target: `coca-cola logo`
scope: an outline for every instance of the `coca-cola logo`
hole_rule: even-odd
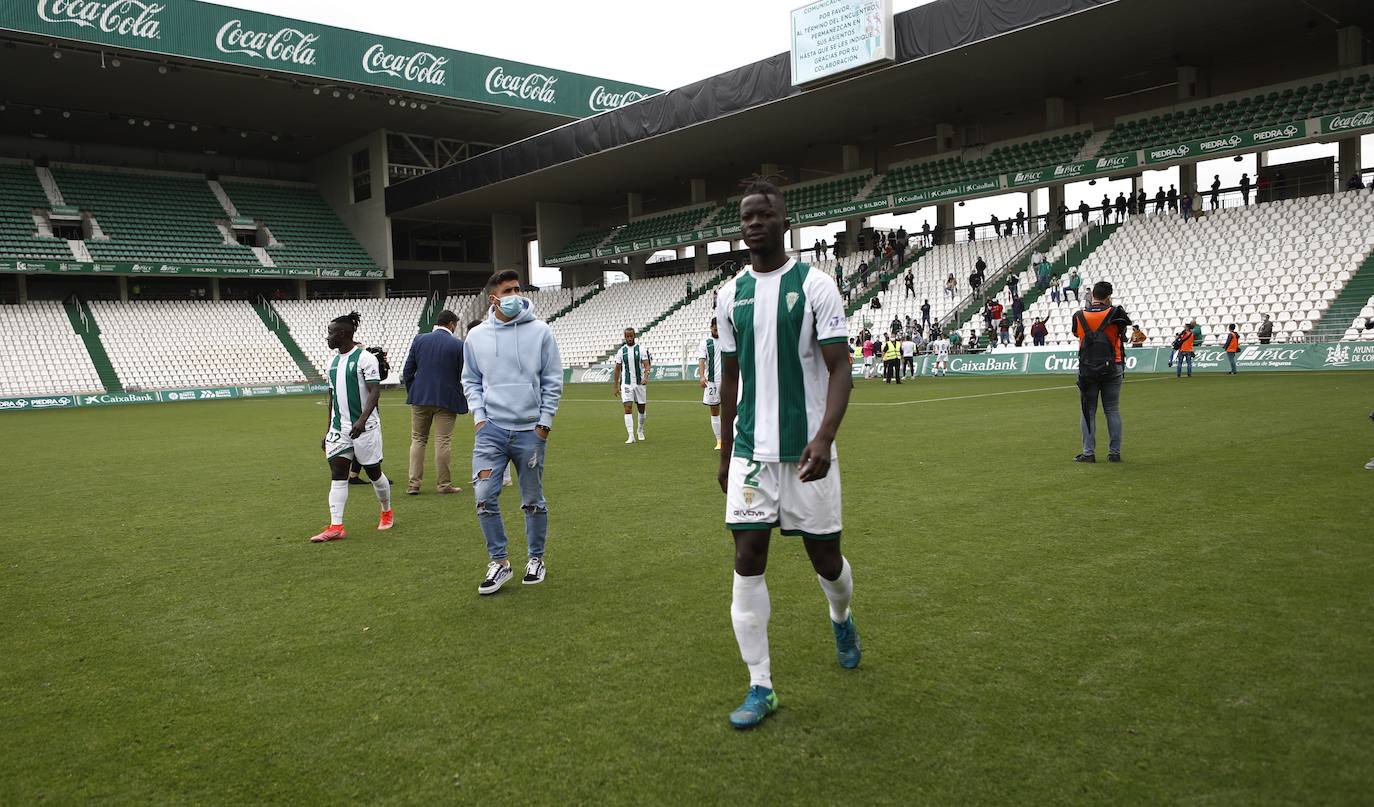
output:
[[[166,6],[155,3],[144,3],[137,0],[113,0],[107,3],[96,0],[38,0],[36,9],[39,18],[46,22],[57,24],[68,23],[85,28],[95,28],[104,33],[151,39],[160,39],[160,21],[155,18]]]
[[[1347,115],[1338,115],[1333,117],[1328,125],[1328,131],[1336,131],[1374,126],[1374,109]]]
[[[631,90],[620,93],[611,93],[603,86],[598,85],[591,93],[588,103],[591,110],[595,112],[607,111],[620,108],[622,106],[642,100],[648,96],[646,94]]]
[[[216,35],[216,48],[225,54],[243,54],[251,57],[311,66],[315,65],[316,52],[312,45],[319,40],[319,36],[288,27],[282,28],[275,32],[257,32],[245,29],[241,20],[233,19],[224,24]]]
[[[450,59],[424,51],[408,55],[386,53],[383,45],[375,44],[363,54],[362,65],[365,72],[372,74],[385,74],[397,78],[422,84],[442,86],[446,83],[446,66]]]
[[[499,64],[489,72],[485,81],[485,89],[489,94],[502,95],[540,102],[553,105],[556,101],[555,83],[559,80],[555,77],[539,73],[531,73],[523,76],[506,74]]]

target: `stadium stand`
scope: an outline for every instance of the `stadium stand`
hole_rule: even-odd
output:
[[[6,335],[7,360],[0,364],[0,396],[22,396],[103,391],[104,387],[81,338],[75,332],[61,303],[48,301],[38,301],[20,305],[0,305],[0,327]]]
[[[67,243],[59,238],[42,236],[37,233],[33,216],[35,210],[49,208],[49,204],[32,165],[0,164],[0,258],[69,261],[74,257]]]
[[[714,209],[714,205],[700,205],[692,208],[661,215],[637,219],[616,231],[609,244],[627,244],[648,239],[693,230]]]
[[[1091,136],[1091,130],[1082,130],[1034,140],[1017,142],[993,147],[985,156],[975,156],[977,152],[967,151],[963,154],[911,163],[893,167],[885,175],[874,191],[874,195],[905,192],[917,189],[982,178],[1018,170],[1039,168],[1073,160]]]
[[[872,174],[860,174],[831,180],[781,187],[789,213],[798,212],[831,206],[853,201],[862,188],[872,180]],[[725,205],[733,215],[738,212],[737,205]]]
[[[238,265],[260,265],[250,249],[237,243],[225,243],[225,237],[214,222],[229,218],[203,178],[111,171],[62,165],[53,167],[51,172],[65,202],[93,215],[106,239],[87,239],[84,244],[96,261],[233,264]]]
[[[564,365],[570,367],[585,367],[604,359],[620,341],[623,328],[630,327],[641,329],[669,310],[676,303],[685,297],[685,283],[689,278],[696,291],[720,277],[720,273],[714,271],[685,275],[675,275],[613,284],[550,324],[560,348]]]
[[[97,301],[90,304],[109,358],[125,388],[130,390],[236,384],[298,382],[302,380],[300,370],[283,345],[246,302],[178,301]]]
[[[1119,122],[1102,146],[1101,153],[1109,154],[1191,140],[1208,135],[1244,131],[1374,105],[1374,80],[1367,73],[1266,90],[1171,111],[1150,114]]]
[[[968,277],[974,268],[977,258],[981,255],[988,264],[988,273],[993,274],[1031,243],[1034,236],[1021,235],[1011,237],[936,246],[911,265],[916,296],[906,296],[903,271],[892,281],[887,292],[876,295],[883,308],[874,310],[865,305],[850,313],[849,329],[851,334],[857,334],[866,321],[872,323],[870,330],[885,332],[894,317],[903,318],[910,315],[915,322],[921,322],[920,307],[924,300],[930,300],[932,321],[938,321],[953,312],[956,306],[969,292]],[[952,273],[958,284],[957,299],[950,299],[944,292],[945,279]]]
[[[266,248],[276,266],[327,269],[376,269],[375,263],[316,190],[310,187],[253,183],[237,179],[220,183],[242,217],[250,217],[268,229],[276,243]]]
[[[380,346],[386,350],[391,368],[390,376],[382,382],[384,386],[398,385],[412,340],[419,332],[419,321],[427,300],[422,297],[383,298],[294,301],[275,301],[271,303],[290,329],[293,338],[321,376],[327,371],[331,352],[326,343],[326,331],[330,320],[356,310],[361,319],[356,335],[356,340],[369,347]]]
[[[1275,320],[1275,341],[1303,340],[1374,248],[1374,194],[1350,193],[1220,210],[1189,222],[1173,214],[1132,217],[1084,262],[1080,269],[1085,289],[1098,280],[1109,280],[1116,288],[1115,298],[1150,335],[1150,344],[1166,345],[1185,321],[1195,316],[1212,340],[1230,323],[1236,323],[1244,341],[1252,342],[1263,313]],[[1066,302],[1056,305],[1043,295],[1026,313],[1027,318],[1046,317],[1050,344],[1071,344],[1070,321],[1075,306]]]

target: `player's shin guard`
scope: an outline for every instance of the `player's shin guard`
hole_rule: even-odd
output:
[[[771,605],[764,575],[744,576],[735,573],[734,578],[731,617],[741,656],[750,671],[750,686],[761,686],[771,689],[771,663],[768,646],[767,627],[771,612]]]
[[[371,482],[381,507],[381,511],[387,511],[392,509],[391,504],[391,485],[388,477],[384,473],[378,479]]]
[[[828,601],[831,620],[836,623],[843,623],[849,618],[849,606],[852,599],[853,585],[851,568],[846,558],[842,558],[842,568],[838,577],[832,581],[817,575],[821,587]]]
[[[348,481],[344,480],[332,480],[328,500],[331,525],[342,525],[346,503],[348,496]]]

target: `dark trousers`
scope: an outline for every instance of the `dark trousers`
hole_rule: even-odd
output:
[[[885,383],[890,383],[895,379],[897,384],[901,384],[900,363],[900,359],[888,359],[884,361],[884,373]]]
[[[1106,381],[1079,376],[1076,384],[1080,390],[1080,426],[1082,437],[1082,454],[1095,455],[1096,441],[1096,417],[1099,399],[1106,418],[1109,434],[1109,452],[1115,454],[1121,453],[1122,425],[1119,406],[1121,390],[1124,378],[1124,370],[1119,367],[1114,376]]]
[[[914,376],[914,357],[902,357],[902,372],[908,377]]]
[[[1072,293],[1076,301],[1081,301],[1079,294],[1078,289],[1070,287],[1066,287],[1064,290],[1064,299],[1067,300],[1068,294]]]

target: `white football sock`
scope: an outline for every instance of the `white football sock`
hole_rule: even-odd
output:
[[[349,488],[347,480],[331,480],[330,492],[328,497],[331,525],[342,525]]]
[[[638,415],[638,427],[640,431],[643,431],[647,413],[645,412],[640,412]]]
[[[823,577],[817,575],[821,587],[828,601],[831,620],[836,623],[844,623],[850,616],[849,606],[853,591],[852,571],[847,559],[842,557],[842,569],[838,578],[833,581],[827,580]]]
[[[389,479],[384,473],[380,479],[371,482],[381,507],[382,511],[391,510],[391,487]]]
[[[634,435],[634,416],[631,414],[625,414],[624,417],[625,426],[627,430],[627,435],[632,438]]]
[[[731,610],[731,617],[741,656],[750,671],[750,685],[772,688],[771,669],[766,628],[772,611],[764,575],[742,576],[735,572]]]
[[[714,435],[717,440],[721,440],[721,418],[718,414],[711,416],[711,425]]]

